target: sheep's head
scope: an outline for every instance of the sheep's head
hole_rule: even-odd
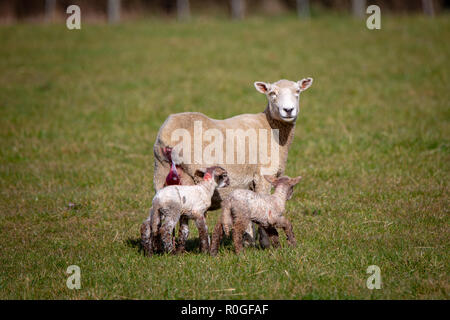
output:
[[[200,169],[196,170],[195,174],[196,176],[201,178],[204,180],[213,180],[215,183],[217,188],[220,188],[228,186],[230,184],[230,180],[228,176],[227,171],[223,168],[219,166],[214,166],[204,169]]]
[[[269,108],[272,118],[286,122],[291,123],[296,121],[299,111],[299,103],[300,93],[310,87],[313,81],[313,78],[306,78],[296,82],[285,80],[280,80],[274,83],[256,82],[254,84],[256,89],[267,96],[269,103]]]
[[[286,191],[286,196],[287,200],[291,199],[293,194],[293,189],[295,185],[299,183],[302,178],[301,176],[295,177],[296,178],[291,178],[287,176],[276,177],[274,176],[264,175],[264,178],[269,182],[276,188],[284,188]]]

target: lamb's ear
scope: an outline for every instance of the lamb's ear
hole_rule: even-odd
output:
[[[204,168],[199,168],[201,169],[197,169],[194,174],[194,176],[201,178],[203,178],[203,177],[205,174],[207,170]]]
[[[290,184],[293,186],[299,183],[299,181],[303,178],[300,176],[293,178],[290,180]]]
[[[277,180],[277,178],[275,176],[271,175],[264,175],[264,177],[267,181],[273,185],[274,185]]]
[[[309,77],[301,80],[297,82],[299,86],[300,90],[300,91],[304,91],[308,89],[312,84],[314,79]]]
[[[266,94],[270,89],[270,84],[263,82],[254,82],[254,85],[257,91],[259,91],[261,93]]]

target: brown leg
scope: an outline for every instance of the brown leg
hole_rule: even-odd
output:
[[[161,239],[164,251],[164,252],[168,253],[173,252],[175,248],[172,233],[177,221],[174,217],[169,216],[169,217],[166,216],[164,221],[161,225],[159,232]]]
[[[233,231],[232,229],[233,237],[233,242],[235,247],[235,251],[237,255],[238,254],[243,250],[243,235],[250,221],[246,219],[238,218],[234,221],[233,226]]]
[[[223,227],[222,223],[218,222],[215,227],[213,232],[211,246],[210,250],[210,254],[213,256],[217,255],[220,244],[224,234]]]
[[[271,192],[272,186],[263,176],[258,174],[254,178],[255,192],[260,193],[266,194],[270,194]],[[261,247],[261,248],[265,249],[270,247],[270,242],[268,234],[265,231],[261,226],[258,226],[258,231],[259,243]]]
[[[201,217],[196,219],[196,225],[198,229],[199,233],[200,245],[201,250],[204,254],[209,252],[209,242],[208,229],[206,224],[206,220],[204,216]]]
[[[262,249],[265,249],[270,247],[270,243],[269,236],[266,231],[262,226],[258,226],[258,228],[259,242]]]
[[[271,242],[273,247],[276,248],[280,247],[279,236],[277,231],[275,227],[271,226],[270,226],[265,229],[269,238]]]
[[[281,217],[277,222],[276,225],[277,227],[281,227],[284,231],[286,234],[288,243],[292,246],[295,247],[296,245],[296,240],[293,232],[293,228],[292,225],[285,217]]]
[[[187,239],[189,235],[189,228],[188,226],[189,220],[187,216],[181,216],[180,218],[179,227],[178,238],[176,252],[179,253],[184,253],[185,251],[185,244]]]
[[[141,234],[141,244],[143,248],[146,255],[151,256],[153,253],[152,240],[151,227],[150,222],[151,221],[147,220],[143,222],[143,223],[140,230]]]

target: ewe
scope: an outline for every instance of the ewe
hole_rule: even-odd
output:
[[[284,174],[289,149],[295,133],[295,123],[299,113],[299,103],[300,93],[310,87],[313,81],[311,77],[296,82],[285,80],[280,80],[274,83],[254,82],[255,88],[266,96],[268,100],[267,107],[263,112],[255,114],[244,114],[223,120],[212,119],[200,113],[190,112],[175,114],[169,116],[159,130],[154,146],[155,165],[154,172],[154,188],[156,192],[163,188],[171,165],[163,151],[170,147],[177,151],[173,155],[180,173],[180,181],[182,185],[190,185],[195,184],[195,172],[201,167],[212,165],[220,165],[227,171],[231,181],[230,186],[216,191],[212,199],[212,204],[209,210],[220,209],[222,200],[232,191],[236,189],[249,189],[261,193],[270,193],[271,185],[261,176],[266,175],[280,176]],[[270,142],[270,150],[264,150],[266,158],[258,154],[257,161],[250,161],[255,159],[255,152],[252,148],[256,145],[263,149],[262,140],[264,131],[276,138]],[[212,143],[212,139],[218,148],[214,155],[220,158],[214,162],[203,161]],[[264,247],[269,246],[268,237],[260,227],[260,243]],[[248,145],[234,144],[235,139],[244,139],[244,144],[246,136],[249,141]],[[239,153],[244,151],[245,162],[234,161],[236,152],[239,161]],[[247,234],[253,243],[253,231],[251,224],[247,227]],[[180,230],[187,230],[188,226],[186,221],[180,220]],[[236,133],[229,139],[220,139],[227,136],[227,131]],[[185,141],[180,142],[180,132],[188,136]],[[220,155],[225,156],[226,160],[221,159]],[[263,171],[269,167],[271,172]],[[245,157],[246,150],[248,150],[248,157]],[[205,137],[201,136],[197,139],[205,131]],[[259,133],[259,137],[254,136]]]

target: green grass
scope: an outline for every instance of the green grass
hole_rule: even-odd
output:
[[[6,299],[303,299],[449,299],[449,260],[450,68],[450,18],[445,15],[432,20],[419,17],[383,17],[381,31],[367,31],[365,22],[343,17],[324,16],[303,23],[290,16],[270,19],[252,18],[243,22],[200,18],[189,23],[160,20],[131,22],[116,26],[83,24],[81,31],[68,31],[64,24],[0,26],[0,299]],[[153,166],[152,146],[158,129],[168,114],[185,111],[199,111],[218,119],[246,112],[255,113],[265,109],[265,98],[254,90],[253,81],[297,80],[313,75],[315,84],[302,95],[301,112],[287,166],[287,174],[304,176],[287,208],[286,216],[292,221],[299,246],[289,249],[283,239],[281,250],[250,249],[236,257],[229,242],[215,258],[200,254],[196,247],[197,231],[191,222],[190,252],[182,256],[161,255],[146,259],[138,249],[139,228],[151,205]],[[73,264],[81,267],[82,289],[67,290],[65,268]],[[381,268],[382,290],[366,289],[367,267],[374,264]],[[209,213],[208,224],[211,230],[220,212]]]

